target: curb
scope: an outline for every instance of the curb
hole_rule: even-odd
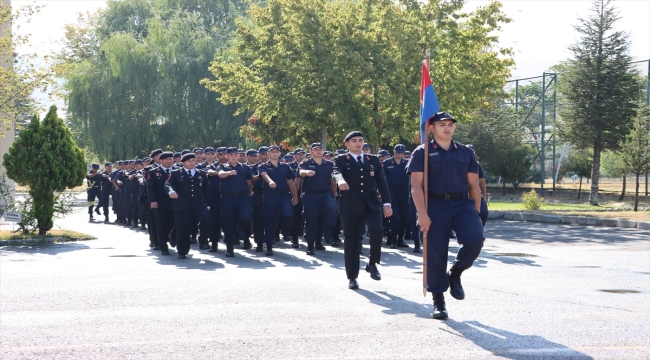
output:
[[[650,222],[610,219],[589,217],[573,216],[549,215],[531,213],[515,212],[489,211],[488,215],[488,219],[500,219],[531,222],[554,224],[582,225],[595,226],[600,226],[624,228],[630,228],[644,230],[650,230]]]
[[[85,241],[89,240],[93,240],[92,238],[84,239],[71,240],[67,240],[61,237],[50,237],[46,238],[36,238],[24,239],[4,240],[0,240],[0,246],[17,245],[28,245],[47,244],[59,242]]]

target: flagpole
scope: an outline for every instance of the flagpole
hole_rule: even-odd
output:
[[[428,152],[429,152],[428,143],[429,134],[428,123],[425,126],[425,134],[423,146],[424,148],[424,161],[423,182],[424,204],[425,210],[428,214],[428,162],[429,164],[428,157],[429,159]],[[423,296],[427,297],[426,296],[427,292],[427,285],[428,281],[427,274],[427,261],[428,255],[427,236],[428,230],[422,233],[423,262]],[[428,72],[430,68],[430,50],[426,49],[425,65]]]

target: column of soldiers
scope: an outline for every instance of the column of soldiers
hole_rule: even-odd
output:
[[[257,251],[273,257],[273,248],[283,240],[291,243],[292,248],[300,249],[300,236],[304,239],[307,254],[313,256],[326,249],[325,245],[341,246],[341,229],[345,234],[344,253],[350,289],[358,289],[359,255],[363,253],[363,234],[367,235],[370,243],[370,258],[365,269],[375,281],[382,279],[378,269],[382,245],[394,248],[410,248],[404,240],[414,240],[413,253],[420,253],[422,225],[415,212],[422,207],[422,200],[414,201],[411,172],[421,172],[420,167],[410,165],[411,154],[402,143],[393,147],[393,157],[384,149],[373,155],[361,132],[352,132],[344,139],[347,150],[325,151],[320,143],[312,143],[307,152],[299,148],[282,156],[280,146],[273,145],[247,150],[231,147],[185,149],[179,153],[155,149],[145,159],[125,160],[104,164],[104,170],[100,172],[98,164],[93,164],[88,176],[88,201],[100,200],[93,211],[108,222],[111,199],[115,223],[143,229],[149,233],[150,248],[170,256],[169,247],[176,248],[179,259],[186,259],[192,244],[199,244],[199,250],[218,252],[220,242],[225,243],[225,257],[235,257],[235,245],[244,250],[252,249],[251,236]],[[444,285],[430,285],[430,291],[434,292],[435,318],[447,316],[440,292]],[[460,270],[456,267],[449,275],[455,299],[464,297],[460,283]],[[484,225],[487,214],[484,180],[479,191],[482,197],[479,215]],[[443,201],[468,198],[467,192],[439,195]],[[473,147],[462,146],[463,156],[472,161],[472,166],[479,165],[471,157]],[[473,253],[466,256],[462,266],[471,266]],[[459,231],[455,225],[444,231],[447,242],[453,229]],[[437,145],[434,141],[430,156],[439,154]],[[472,234],[478,242],[482,236],[478,229]],[[92,204],[88,209],[90,221],[94,221]],[[455,150],[460,144],[451,142]]]

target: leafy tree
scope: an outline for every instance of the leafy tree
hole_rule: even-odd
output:
[[[600,172],[601,152],[606,149],[617,150],[620,145],[620,140],[629,133],[632,123],[631,119],[635,114],[641,84],[629,54],[629,35],[624,32],[614,30],[615,24],[620,18],[617,14],[611,0],[595,0],[592,9],[593,14],[587,19],[579,18],[579,23],[575,28],[582,38],[569,48],[573,55],[567,64],[567,70],[563,75],[565,79],[560,84],[560,90],[568,102],[560,111],[563,120],[558,123],[560,133],[579,149],[593,148],[593,159],[590,201],[591,205],[598,205],[598,191]]]
[[[631,131],[622,144],[622,159],[625,166],[636,176],[634,208],[634,212],[638,210],[639,194],[639,181],[640,175],[650,171],[650,106],[646,105],[641,105],[633,122],[633,126]]]
[[[483,111],[478,115],[478,119],[470,124],[460,124],[455,138],[462,142],[474,145],[478,156],[483,163],[486,171],[503,178],[503,195],[506,195],[506,182],[510,182],[516,188],[531,166],[537,153],[533,146],[525,142],[525,130],[520,127],[521,117],[511,108],[501,108]]]
[[[82,184],[85,177],[86,167],[83,152],[73,141],[71,134],[57,114],[57,106],[52,106],[42,122],[35,115],[27,129],[23,130],[4,157],[3,164],[8,176],[19,184],[29,186],[29,194],[33,200],[32,211],[37,220],[40,235],[44,234],[53,227],[53,221],[54,207],[57,202],[56,193]]]
[[[462,12],[463,1],[429,1],[423,4],[415,0],[392,1],[388,0],[335,1],[323,0],[270,0],[266,6],[251,6],[248,21],[238,21],[232,48],[217,55],[210,68],[214,77],[202,81],[208,89],[219,93],[218,97],[224,104],[241,103],[239,112],[248,111],[253,113],[242,133],[258,142],[276,142],[286,147],[304,145],[321,138],[340,147],[342,135],[353,129],[360,129],[373,147],[415,138],[418,130],[420,70],[424,49],[433,49],[431,70],[440,102],[445,109],[464,121],[470,119],[472,112],[491,98],[504,96],[502,88],[513,64],[510,49],[498,48],[498,38],[492,34],[510,20],[500,11],[500,4],[496,2],[469,13]]]
[[[602,169],[605,174],[611,177],[622,177],[623,180],[621,194],[619,197],[618,201],[623,201],[625,197],[627,176],[631,171],[626,165],[622,157],[622,151],[607,151],[602,154]]]
[[[593,162],[593,152],[589,149],[579,149],[571,152],[566,160],[562,165],[565,170],[574,173],[580,177],[579,191],[577,199],[580,199],[581,195],[581,190],[583,177],[589,179],[591,178]]]
[[[106,10],[80,17],[76,25],[67,25],[65,49],[58,57],[57,74],[65,80],[63,90],[67,104],[66,122],[81,145],[86,146],[103,159],[131,158],[146,154],[154,147],[180,149],[199,145],[208,146],[234,144],[242,141],[238,128],[246,122],[248,114],[232,115],[238,108],[237,104],[222,105],[199,81],[209,75],[208,64],[232,36],[235,18],[243,12],[247,5],[245,0],[200,1],[196,0],[134,0],[109,2]]]

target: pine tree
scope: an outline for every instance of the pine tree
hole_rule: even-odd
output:
[[[85,176],[86,166],[83,152],[74,142],[71,134],[57,114],[57,107],[53,105],[41,123],[37,116],[33,117],[28,127],[23,131],[10,148],[8,153],[4,155],[3,165],[7,172],[7,176],[13,179],[19,184],[28,186],[30,195],[33,199],[34,210],[38,223],[39,235],[43,235],[53,227],[54,205],[56,201],[55,193],[70,188],[81,185]]]
[[[569,48],[574,56],[568,61],[567,71],[560,87],[562,94],[567,100],[567,104],[560,112],[562,119],[558,124],[561,135],[572,143],[579,149],[593,148],[593,159],[590,201],[591,205],[598,205],[598,193],[601,153],[606,149],[617,150],[620,146],[620,140],[628,134],[632,125],[632,119],[636,112],[638,98],[641,88],[639,77],[631,63],[632,59],[629,53],[629,34],[614,30],[615,24],[620,18],[617,14],[611,0],[595,0],[592,7],[593,15],[586,19],[579,18],[579,23],[575,28],[581,36],[580,40]]]
[[[650,171],[650,108],[646,105],[640,107],[636,117],[634,118],[632,130],[622,144],[623,149],[622,154],[623,163],[635,176],[636,183],[635,190],[634,211],[638,211],[640,175]]]

